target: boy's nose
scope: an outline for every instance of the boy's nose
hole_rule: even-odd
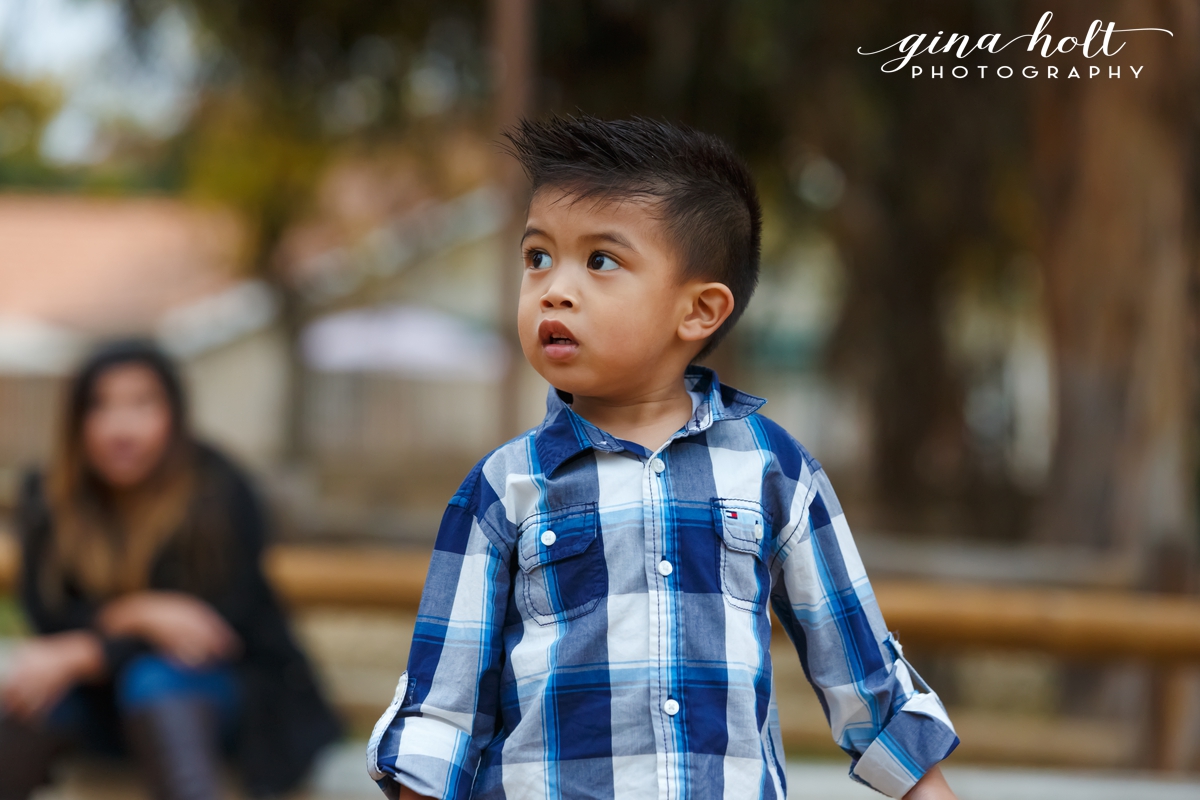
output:
[[[572,308],[574,304],[572,299],[560,294],[548,293],[542,297],[542,306],[547,309],[556,308]]]
[[[551,281],[541,299],[541,304],[544,309],[559,308],[573,308],[578,302],[578,297],[573,284],[569,277],[559,274]]]

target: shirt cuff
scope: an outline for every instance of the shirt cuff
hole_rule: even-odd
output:
[[[390,800],[411,796],[410,792],[436,798],[466,798],[470,793],[474,776],[462,764],[471,747],[471,737],[464,729],[467,719],[442,719],[412,704],[412,688],[407,671],[400,676],[392,703],[377,723],[368,744],[367,755],[368,773]]]
[[[411,796],[410,791],[422,796],[452,800],[469,798],[475,776],[460,765],[454,756],[466,753],[470,745],[470,736],[442,723],[423,717],[408,717],[403,734],[391,752],[377,754],[372,776],[390,798],[392,791],[399,790],[400,800]]]
[[[900,709],[851,768],[852,777],[889,797],[902,798],[930,769],[948,756],[959,745],[959,740],[938,696],[932,693],[913,695]]]

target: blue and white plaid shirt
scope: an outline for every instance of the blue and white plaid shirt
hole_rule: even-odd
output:
[[[884,623],[837,498],[820,464],[778,425],[755,413],[764,401],[720,384],[709,369],[689,368],[686,380],[696,406],[692,419],[656,452],[609,435],[576,414],[552,388],[544,423],[483,458],[450,501],[437,536],[406,670],[368,745],[369,773],[392,798],[401,786],[436,798],[600,798],[624,800],[785,797],[785,767],[772,685],[770,606],[793,642],[840,745],[852,758],[851,776],[898,798],[959,742],[939,698],[912,672]]]

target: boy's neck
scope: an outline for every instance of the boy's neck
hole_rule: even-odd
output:
[[[585,397],[575,394],[571,408],[584,419],[616,437],[643,445],[652,451],[657,451],[672,435],[689,421],[693,413],[692,401],[681,375],[676,379],[643,389],[629,396],[615,397]]]

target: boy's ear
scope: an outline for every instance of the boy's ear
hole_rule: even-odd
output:
[[[678,328],[678,336],[685,341],[700,341],[708,338],[723,324],[733,311],[735,302],[731,291],[725,284],[716,282],[691,285],[688,294],[690,304]]]

